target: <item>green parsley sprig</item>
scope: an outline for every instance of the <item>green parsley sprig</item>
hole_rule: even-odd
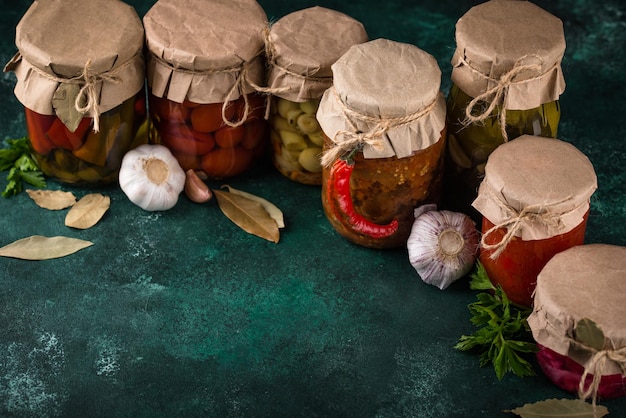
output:
[[[477,294],[477,301],[468,305],[468,309],[472,315],[470,321],[479,328],[474,334],[461,336],[455,348],[464,351],[475,349],[480,352],[480,367],[493,364],[497,378],[501,380],[508,371],[517,376],[522,377],[536,375],[532,366],[523,356],[536,351],[536,345],[533,340],[527,322],[531,310],[513,303],[508,298],[501,286],[494,286],[490,280],[483,265],[478,260],[474,269],[470,275],[470,289],[479,290],[487,291]]]
[[[2,196],[9,197],[20,193],[23,189],[23,183],[27,183],[35,187],[42,188],[46,187],[46,183],[43,174],[40,170],[38,164],[32,159],[28,138],[25,137],[17,139],[10,139],[6,141],[9,147],[0,149],[0,171],[9,171],[7,178],[8,182],[5,189],[2,193]]]

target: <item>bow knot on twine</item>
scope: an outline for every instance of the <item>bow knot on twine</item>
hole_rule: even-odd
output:
[[[546,208],[553,207],[572,199],[572,195],[555,202],[530,205],[518,210],[492,194],[493,199],[503,211],[504,210],[511,215],[504,221],[488,229],[481,237],[481,247],[485,250],[494,250],[490,257],[493,260],[497,259],[524,224],[536,224],[556,228],[561,224],[561,218],[565,213],[546,211]],[[487,238],[501,228],[506,228],[507,231],[498,243],[491,244],[487,244]]]
[[[438,96],[429,104],[416,112],[405,116],[397,117],[374,117],[356,111],[348,107],[343,101],[337,93],[335,89],[330,87],[336,101],[340,104],[342,112],[346,120],[352,129],[350,130],[341,130],[337,131],[333,139],[334,145],[325,151],[321,160],[323,166],[327,167],[333,163],[336,159],[354,150],[362,148],[364,145],[368,145],[378,151],[384,150],[384,137],[390,129],[407,125],[429,114],[436,105]],[[366,132],[360,131],[354,120],[374,126]]]
[[[492,88],[488,89],[471,100],[467,106],[465,111],[467,124],[481,122],[488,118],[497,106],[501,106],[499,114],[499,121],[501,133],[504,142],[508,142],[508,136],[506,130],[506,109],[503,105],[510,86],[517,82],[515,78],[522,73],[530,71],[537,72],[541,72],[543,60],[539,57],[536,57],[542,62],[533,64],[522,64],[522,61],[528,57],[526,55],[518,60],[509,71],[503,74],[498,79],[486,76],[481,72],[475,69],[464,60],[462,62],[475,73],[495,84]],[[490,104],[476,113],[473,112],[482,102],[486,102]],[[538,79],[543,75],[541,73],[534,77],[525,79],[518,82],[525,82]]]
[[[594,353],[585,365],[584,370],[579,383],[578,394],[581,399],[585,400],[591,396],[594,407],[596,404],[599,387],[603,373],[605,369],[607,361],[611,361],[618,365],[623,376],[626,376],[626,347],[614,350],[610,349],[600,350],[585,346],[576,341],[576,346],[581,346],[586,350]],[[589,386],[585,388],[587,376],[591,374],[593,376]]]

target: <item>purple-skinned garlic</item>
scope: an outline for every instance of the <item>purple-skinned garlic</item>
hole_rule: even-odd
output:
[[[437,211],[435,205],[425,205],[415,210],[415,219],[407,243],[409,261],[424,282],[435,286],[442,290],[446,289],[450,284],[468,274],[474,265],[479,245],[479,233],[470,217],[464,214],[445,210]]]

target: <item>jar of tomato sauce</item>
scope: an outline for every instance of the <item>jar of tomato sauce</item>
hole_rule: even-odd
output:
[[[184,170],[200,171],[213,179],[233,177],[247,171],[263,155],[268,143],[265,98],[252,87],[262,83],[265,77],[264,42],[263,33],[267,26],[267,17],[258,2],[246,0],[192,0],[181,2],[174,0],[158,0],[143,18],[146,33],[150,119],[153,127],[151,134],[155,141],[169,148]]]
[[[561,64],[566,45],[562,21],[530,1],[486,1],[472,8],[457,21],[455,34],[456,50],[452,58],[451,86],[447,98],[448,139],[446,153],[444,206],[452,210],[468,213],[478,220],[479,216],[471,206],[471,202],[475,199],[488,157],[502,143],[525,134],[556,138],[561,113],[559,99],[565,88]]]
[[[288,14],[272,25],[267,38],[268,64],[268,86],[266,91],[272,94],[271,113],[270,122],[273,163],[281,174],[299,183],[313,185],[322,185],[322,168],[320,160],[324,137],[316,116],[321,96],[332,84],[332,76],[331,65],[351,46],[369,40],[362,24],[354,19],[342,13],[322,7],[312,7]]]
[[[116,182],[123,155],[129,150],[148,141],[144,81],[145,68],[143,54],[144,34],[140,19],[132,7],[120,1],[51,0],[44,3],[34,2],[17,25],[15,42],[20,52],[5,66],[5,71],[14,71],[17,77],[15,92],[17,98],[24,106],[29,139],[34,156],[42,172],[47,176],[67,183],[88,184]]]
[[[535,288],[538,274],[549,260],[556,254],[574,246],[583,244],[588,216],[590,198],[598,186],[594,169],[588,158],[571,144],[561,140],[528,135],[524,135],[499,147],[490,156],[485,168],[485,176],[473,205],[483,216],[481,245],[479,257],[493,283],[502,287],[509,299],[518,304],[528,307],[532,306],[532,294]]]
[[[441,193],[441,177],[445,139],[445,100],[439,90],[441,73],[436,61],[432,56],[413,45],[382,39],[378,39],[353,46],[333,64],[333,86],[323,94],[317,116],[325,136],[323,148],[322,204],[328,220],[338,233],[354,243],[371,248],[391,248],[405,246],[414,220],[414,208],[426,203],[438,203]]]
[[[610,399],[626,395],[626,300],[626,247],[604,244],[589,244],[574,247],[555,255],[538,274],[533,310],[527,321],[538,344],[537,360],[546,376],[555,384],[566,391],[579,394],[581,399]]]

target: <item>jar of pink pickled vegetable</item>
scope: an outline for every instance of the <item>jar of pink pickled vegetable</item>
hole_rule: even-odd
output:
[[[539,346],[537,359],[545,375],[560,388],[579,395],[582,399],[609,399],[626,395],[626,247],[604,244],[589,244],[574,247],[555,255],[546,265],[538,276],[533,311],[527,321]]]
[[[152,123],[151,135],[174,154],[183,169],[203,172],[210,178],[229,178],[245,172],[263,155],[268,143],[267,123],[264,117],[266,105],[264,96],[256,92],[254,87],[262,83],[265,77],[264,42],[263,34],[267,27],[267,17],[258,2],[246,0],[192,0],[181,2],[174,0],[158,0],[143,18],[148,50],[148,75],[150,119]]]

